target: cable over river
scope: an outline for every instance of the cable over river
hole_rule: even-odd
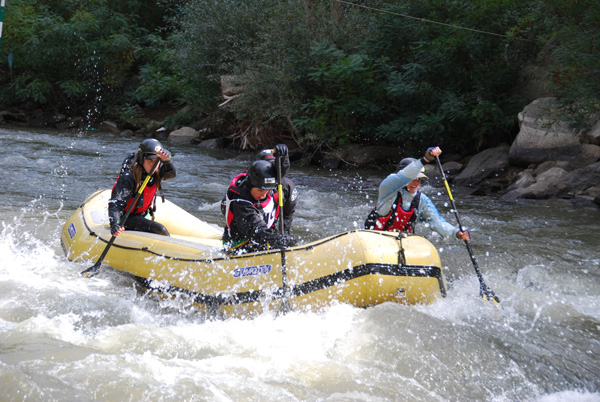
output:
[[[92,279],[81,278],[80,272],[91,264],[68,262],[60,245],[60,232],[65,221],[88,195],[99,189],[112,187],[125,154],[134,151],[141,140],[96,132],[72,133],[0,128],[3,173],[0,181],[0,400],[5,401],[392,401],[573,401],[577,402],[600,401],[600,208],[575,208],[565,201],[553,200],[507,204],[495,198],[454,196],[464,226],[470,230],[473,250],[486,283],[501,300],[502,311],[479,296],[479,283],[464,242],[444,240],[421,225],[416,229],[439,249],[448,282],[448,296],[431,305],[407,306],[390,302],[364,309],[337,304],[319,312],[294,312],[277,317],[275,311],[250,319],[208,319],[184,298],[165,298],[139,290],[130,279],[106,268]],[[361,228],[376,199],[376,187],[389,171],[333,171],[293,165],[288,176],[296,182],[300,197],[292,231],[302,243],[345,231]],[[220,201],[232,177],[248,167],[253,155],[164,143],[173,154],[178,177],[163,184],[164,196],[208,223],[223,226]],[[455,224],[445,189],[426,186],[422,190],[430,196],[446,220]]]

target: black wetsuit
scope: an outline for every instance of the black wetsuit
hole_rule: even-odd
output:
[[[156,172],[151,178],[137,203],[136,207],[124,224],[119,221],[125,213],[136,194],[138,186],[129,167],[131,162],[136,154],[130,154],[124,161],[123,166],[111,193],[111,198],[108,203],[108,214],[111,227],[116,224],[124,226],[126,230],[133,230],[160,234],[165,235],[169,235],[168,231],[162,224],[146,218],[148,212],[153,203],[157,190],[157,185],[158,177]],[[171,161],[161,163],[159,170],[161,180],[168,180],[176,177],[176,171]],[[144,181],[147,176],[147,172],[143,171],[140,183]]]

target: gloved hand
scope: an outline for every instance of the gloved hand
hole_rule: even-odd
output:
[[[461,231],[457,232],[456,237],[459,239],[466,241],[470,241],[470,232],[467,230],[463,231]]]
[[[295,246],[297,243],[297,242],[294,236],[289,234],[284,234],[285,238],[286,246],[291,247]]]
[[[440,148],[438,147],[432,147],[428,148],[424,156],[424,157],[427,161],[431,162],[436,159],[436,156],[439,156],[442,152]]]
[[[117,236],[123,231],[121,226],[117,224],[113,224],[112,226],[111,224],[111,235],[115,236],[115,237]]]
[[[220,204],[222,214],[225,215],[226,211],[226,197],[223,197],[223,198]]]
[[[171,158],[171,154],[167,149],[163,148],[161,148],[158,152],[157,150],[157,155],[161,160],[165,162],[170,160]]]
[[[281,235],[279,247],[292,247],[296,245],[296,240],[294,237],[294,236],[288,234],[285,234]]]
[[[287,145],[283,144],[278,144],[274,147],[275,151],[275,157],[285,157],[288,153],[288,149]]]

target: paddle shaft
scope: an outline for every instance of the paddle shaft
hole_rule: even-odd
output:
[[[500,301],[491,289],[486,285],[470,243],[468,240],[463,240],[465,244],[480,284],[480,294],[484,299],[493,301],[499,305]],[[460,231],[464,232],[465,230],[461,222],[459,214],[457,209],[444,171],[438,156],[436,156],[436,161],[447,191],[454,215],[455,215]]]
[[[278,224],[279,226],[279,230],[281,234],[285,234],[284,220],[283,203],[282,175],[281,172],[282,166],[281,161],[281,157],[277,157],[277,187],[278,193],[279,215],[279,220]]]
[[[158,158],[152,167],[150,175],[148,174],[138,190],[136,195],[131,205],[124,215],[120,220],[120,223],[124,224],[127,220],[129,216],[135,208],[140,197],[160,162],[160,158],[156,157]],[[81,275],[87,278],[93,277],[98,273],[102,263],[104,259],[115,240],[117,236],[111,236],[111,238],[108,242],[107,245],[97,261],[93,266],[81,272]]]
[[[278,193],[279,215],[278,217],[279,221],[279,232],[283,235],[285,235],[283,207],[282,173],[282,167],[281,156],[276,156],[277,170],[277,185]],[[286,264],[285,245],[281,248],[282,264],[281,273],[282,271],[282,278],[283,300],[279,312],[287,313],[287,312],[293,310],[289,302],[287,281]]]

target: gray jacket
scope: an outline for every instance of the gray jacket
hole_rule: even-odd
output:
[[[406,188],[409,182],[415,179],[423,167],[421,160],[417,159],[399,172],[388,175],[380,184],[376,211],[381,217],[389,214],[391,207],[397,196],[399,191],[402,199],[402,209],[409,210],[415,194],[411,194]],[[445,238],[454,237],[455,239],[459,229],[447,222],[439,213],[437,209],[429,197],[422,193],[417,211],[417,223],[424,223],[430,228]]]

